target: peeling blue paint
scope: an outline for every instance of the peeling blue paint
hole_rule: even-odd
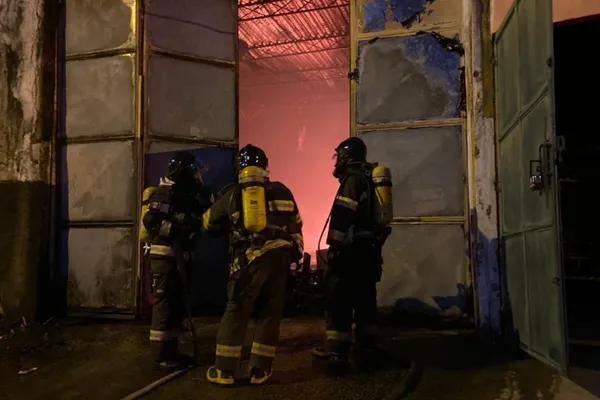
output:
[[[424,33],[420,35],[405,37],[403,49],[406,57],[410,59],[417,66],[424,71],[424,75],[427,76],[431,86],[441,88],[448,96],[449,100],[445,108],[443,115],[445,117],[454,117],[459,115],[463,95],[463,91],[461,87],[461,56],[459,51],[452,51],[437,38],[430,33]]]
[[[398,22],[404,25],[409,25],[417,19],[426,9],[427,5],[431,0],[391,0],[391,8],[393,16],[394,21]]]
[[[364,4],[363,13],[364,18],[363,23],[365,32],[374,32],[383,31],[387,22],[397,22],[406,27],[410,27],[415,21],[419,20],[420,16],[428,10],[427,5],[435,0],[370,0]]]
[[[470,309],[468,299],[470,292],[463,284],[457,284],[457,295],[449,296],[431,296],[438,308],[424,302],[420,299],[410,297],[398,299],[395,304],[395,310],[397,313],[416,314],[425,315],[431,317],[439,317],[443,311],[456,307],[464,313],[468,314],[472,312]]]
[[[453,296],[433,296],[433,299],[441,310],[446,310],[452,307],[458,307],[461,311],[466,312],[468,311],[467,307],[467,288],[462,284],[457,284],[457,294]]]
[[[470,225],[474,240],[472,244],[472,257],[476,261],[475,276],[479,309],[479,327],[482,332],[494,336],[500,336],[503,332],[502,273],[500,269],[499,258],[499,243],[498,238],[489,238],[478,229],[477,224],[477,214],[475,210],[471,210],[470,215]]]
[[[376,32],[385,30],[386,16],[386,9],[387,7],[386,0],[372,0],[365,3],[363,11],[364,19],[364,32]]]
[[[370,92],[378,91],[385,100],[369,113],[379,113],[378,117],[380,122],[401,121],[416,119],[449,118],[458,117],[463,104],[464,94],[461,60],[463,52],[461,44],[457,40],[428,32],[423,32],[416,35],[375,39],[359,42],[356,79],[359,84],[359,114],[362,110],[361,101],[366,86]],[[407,93],[417,98],[419,106],[407,97]]]
[[[490,240],[479,232],[477,242],[477,255],[478,265],[476,277],[478,288],[478,294],[480,314],[480,328],[484,331],[489,331],[495,334],[501,334],[502,326],[502,315],[501,277],[497,257],[498,239],[494,239]]]

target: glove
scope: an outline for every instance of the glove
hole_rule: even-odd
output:
[[[329,268],[333,270],[336,269],[336,264],[338,264],[340,260],[341,253],[341,249],[334,247],[330,246],[327,253],[327,263]]]

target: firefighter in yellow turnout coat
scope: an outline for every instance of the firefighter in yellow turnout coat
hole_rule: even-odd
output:
[[[297,205],[290,190],[282,183],[270,181],[267,176],[268,159],[261,149],[250,144],[240,150],[238,160],[239,182],[224,189],[215,203],[203,216],[203,228],[209,232],[228,232],[230,236],[231,265],[228,286],[228,302],[217,333],[216,364],[207,370],[207,378],[210,382],[221,385],[234,385],[247,326],[252,314],[256,313],[256,329],[251,349],[250,370],[250,383],[262,384],[270,378],[272,365],[279,336],[279,328],[284,306],[286,283],[290,264],[300,259],[303,253],[302,224]]]
[[[334,176],[341,182],[331,212],[327,243],[329,244],[326,286],[327,295],[326,304],[326,339],[324,347],[315,349],[313,353],[316,357],[328,359],[334,364],[343,365],[347,363],[348,354],[352,344],[352,324],[356,324],[356,349],[371,351],[376,348],[377,334],[376,317],[377,313],[376,292],[376,284],[380,279],[382,271],[382,246],[390,231],[389,224],[392,219],[391,188],[391,177],[388,168],[366,162],[366,147],[361,139],[355,137],[344,140],[336,149],[336,161]]]
[[[186,309],[184,298],[185,283],[181,279],[182,268],[186,267],[183,262],[191,244],[191,237],[201,230],[201,218],[203,211],[209,207],[211,202],[210,192],[203,185],[199,175],[199,167],[192,153],[185,152],[177,152],[169,163],[167,176],[161,178],[159,186],[148,188],[144,191],[140,231],[140,239],[144,244],[152,272],[152,291],[154,299],[150,336],[150,340],[155,353],[154,357],[155,365],[158,369],[175,369],[183,367],[195,361],[178,353],[178,334]]]

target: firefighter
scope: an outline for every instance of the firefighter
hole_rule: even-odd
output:
[[[325,346],[313,349],[313,355],[318,358],[323,358],[338,366],[346,366],[353,339],[352,324],[356,325],[356,350],[364,350],[375,349],[377,340],[376,311],[376,284],[381,278],[383,261],[381,251],[383,243],[390,231],[388,225],[391,220],[391,177],[387,168],[366,162],[366,147],[363,141],[355,136],[341,142],[335,150],[336,161],[333,175],[339,180],[340,184],[332,207],[327,242],[329,248],[327,256],[326,287],[326,325]]]
[[[234,385],[247,326],[254,314],[256,325],[249,364],[250,384],[263,384],[272,376],[271,368],[279,336],[279,327],[285,300],[286,281],[291,263],[300,259],[303,254],[302,224],[297,205],[291,192],[283,183],[268,180],[268,160],[263,150],[252,145],[248,145],[239,150],[238,161],[239,182],[225,189],[215,203],[203,216],[203,226],[206,231],[229,233],[231,262],[227,305],[218,330],[216,341],[216,363],[205,373],[209,382],[224,386]]]
[[[146,188],[143,196],[140,238],[144,243],[145,255],[149,256],[152,275],[152,292],[154,301],[152,311],[150,338],[154,354],[155,368],[169,370],[178,369],[192,364],[194,360],[178,352],[178,334],[186,309],[185,282],[181,281],[188,258],[191,241],[194,235],[201,230],[201,215],[210,206],[211,200],[210,191],[203,185],[200,174],[200,166],[190,152],[177,152],[169,162],[167,176],[161,178],[158,186]]]

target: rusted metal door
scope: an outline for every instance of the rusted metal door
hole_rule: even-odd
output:
[[[501,225],[508,290],[508,301],[511,307],[515,331],[523,348],[533,355],[556,367],[565,368],[567,363],[565,339],[561,259],[555,155],[553,65],[552,12],[550,0],[517,0],[495,38],[496,74],[496,101]]]
[[[68,275],[67,303],[71,312],[133,314],[139,306],[140,252],[137,237],[141,191],[144,185],[144,171],[149,154],[167,153],[182,149],[195,150],[202,148],[237,148],[237,8],[235,0],[181,0],[175,5],[169,0],[66,0],[66,83],[65,98],[66,122],[62,140],[61,176],[62,194],[61,199],[63,228],[61,258]],[[230,149],[222,156],[231,159]]]
[[[401,311],[461,317],[469,311],[471,280],[468,264],[467,216],[464,117],[463,49],[461,44],[462,16],[461,1],[445,0],[429,1],[371,0],[351,0],[351,37],[352,43],[351,66],[351,123],[353,134],[361,137],[368,145],[368,160],[382,162],[391,168],[393,177],[394,214],[393,231],[384,248],[384,274],[378,290],[380,306],[393,306]]]

